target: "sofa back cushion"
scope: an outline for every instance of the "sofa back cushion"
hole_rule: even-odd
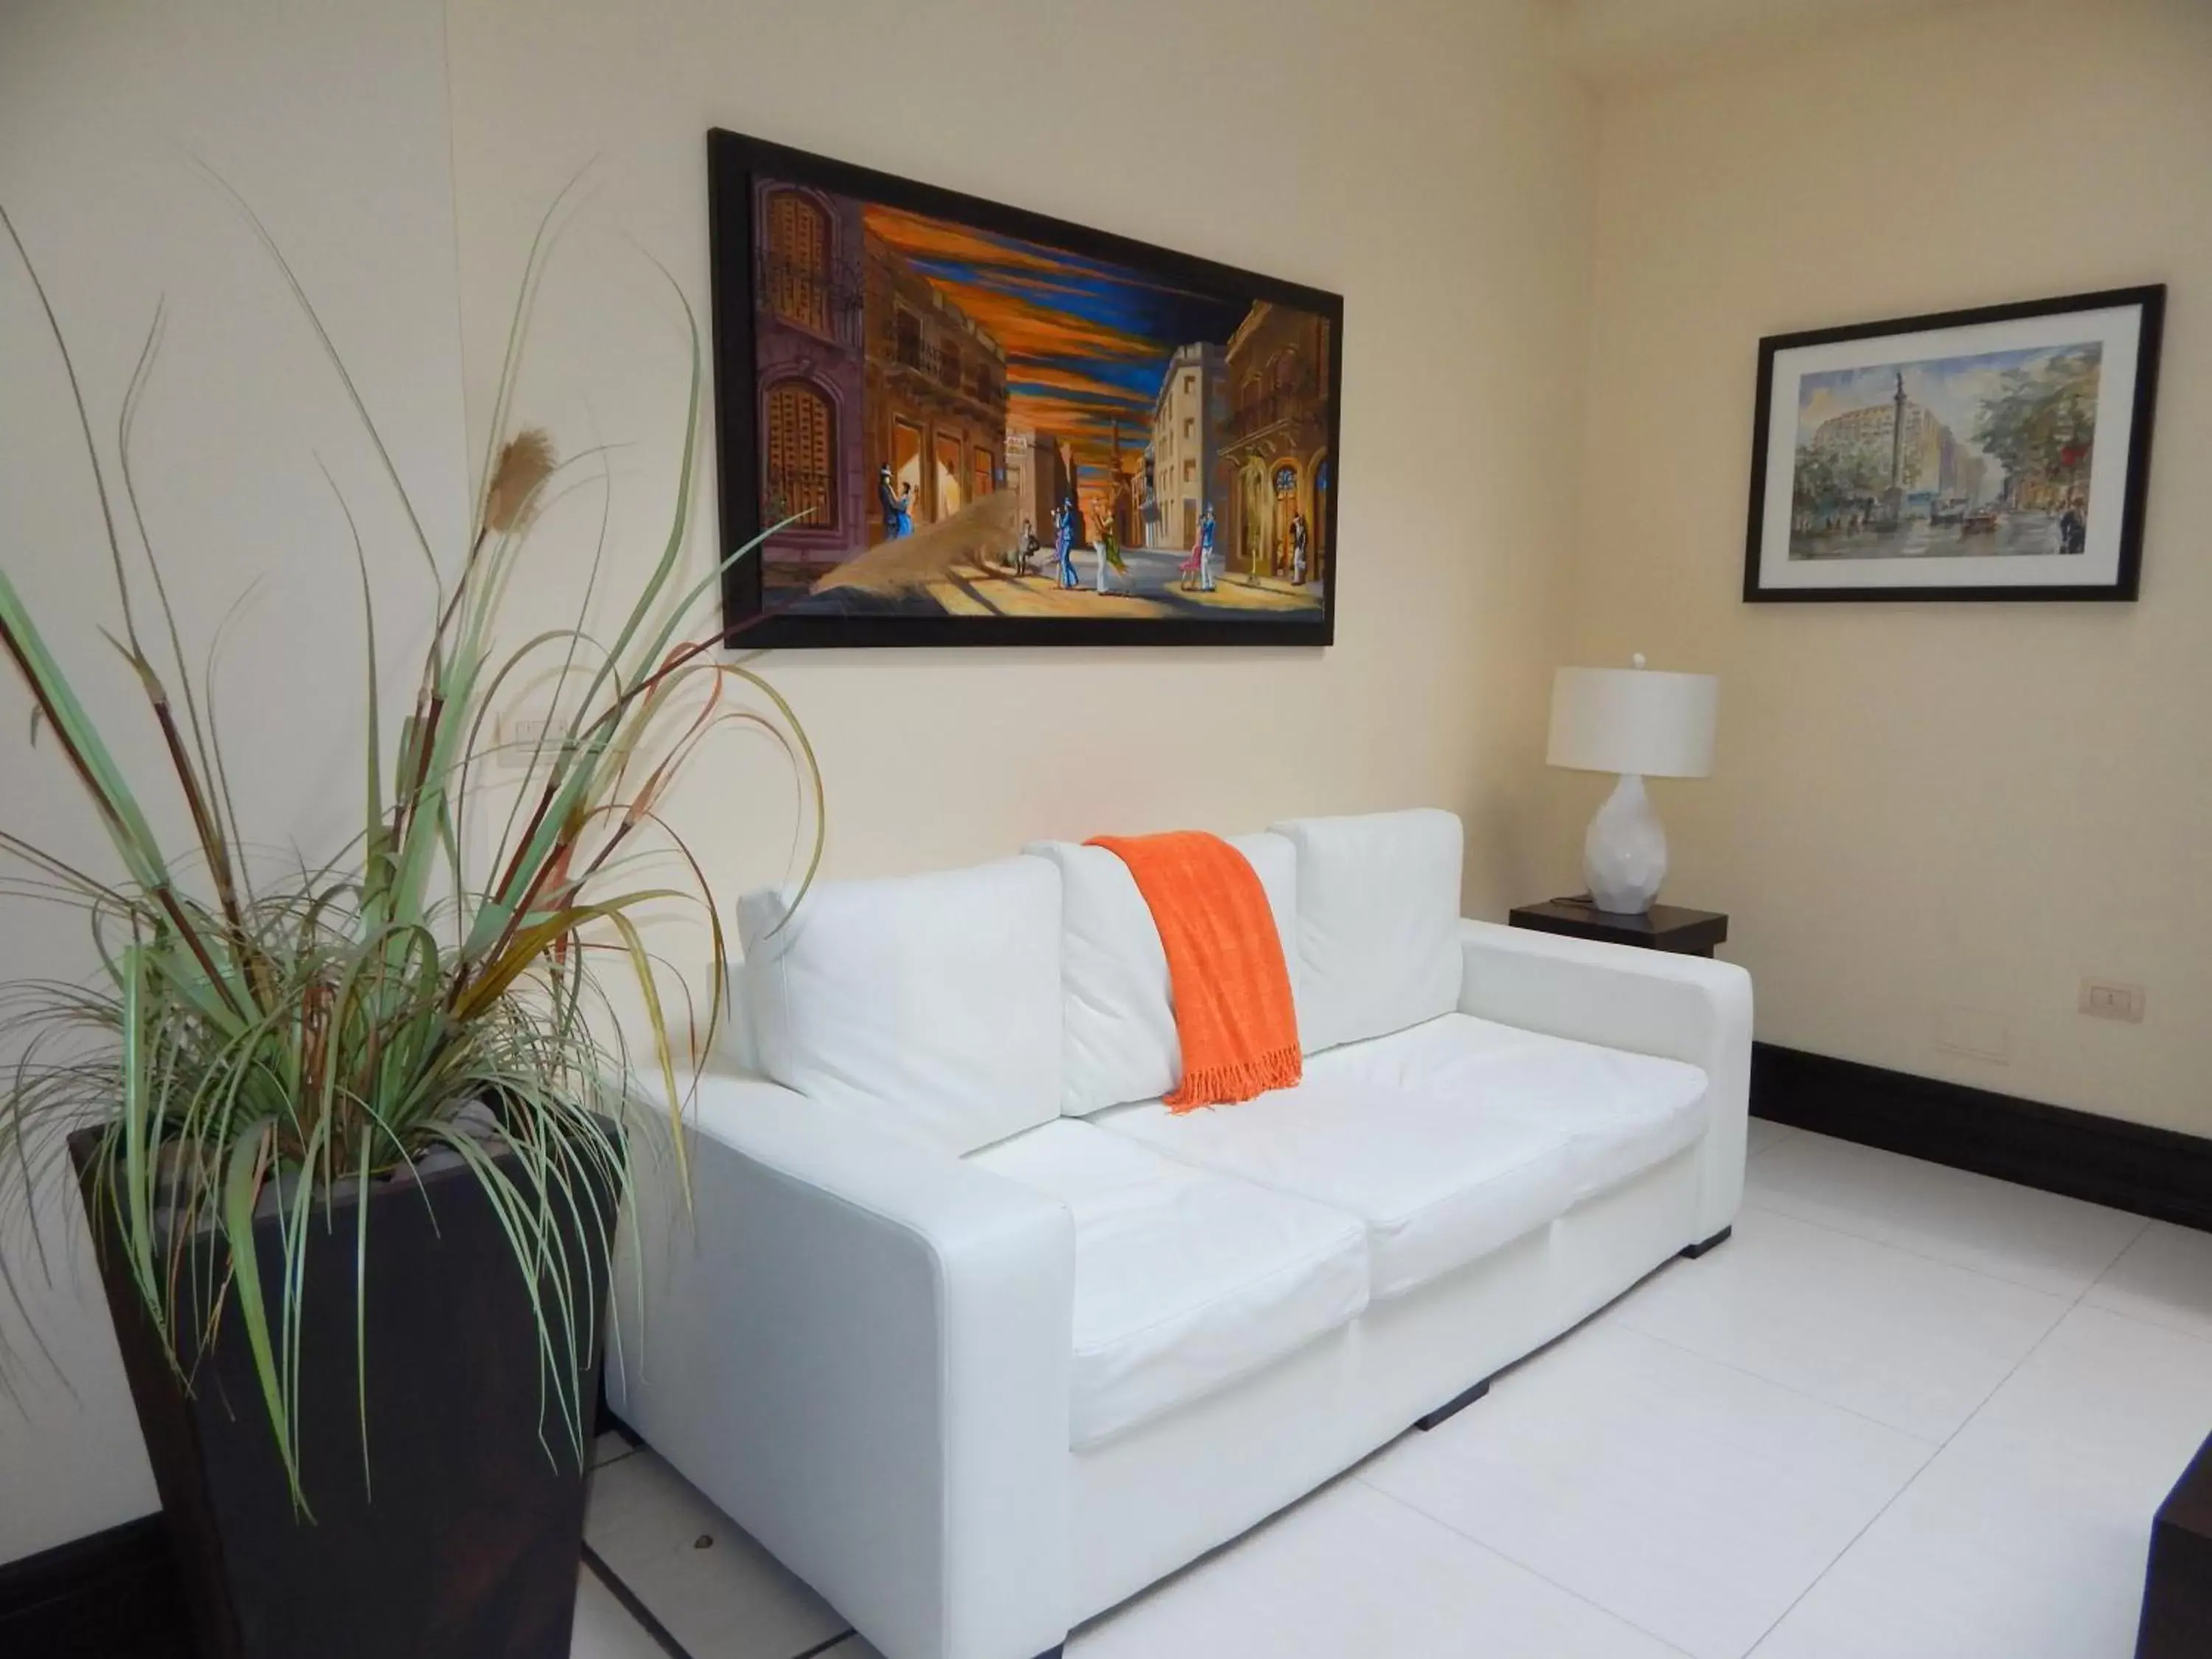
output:
[[[1148,908],[1124,861],[1104,848],[1068,842],[1039,842],[1025,850],[1057,866],[1063,883],[1061,966],[1065,981],[1061,1112],[1083,1116],[1114,1105],[1158,1097],[1176,1087],[1182,1068],[1165,953]],[[1282,939],[1295,1004],[1298,984],[1295,851],[1279,836],[1263,833],[1225,838],[1254,866]]]
[[[790,886],[750,893],[738,903],[745,997],[758,1063],[769,1077],[828,1106],[852,1111],[960,1155],[1055,1117],[1061,1101],[1060,878],[1051,860],[1022,856],[973,868],[896,878],[817,883],[793,910]]]
[[[732,951],[726,965],[723,979],[724,1008],[707,1060],[709,1066],[750,1076],[766,1076],[757,1046],[741,951]]]
[[[1272,826],[1295,848],[1297,862],[1297,948],[1302,1041],[1308,1053],[1396,1031],[1457,1008],[1463,973],[1458,927],[1464,834],[1455,815],[1431,808],[1379,814],[1293,820]]]

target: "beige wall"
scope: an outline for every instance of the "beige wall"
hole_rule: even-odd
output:
[[[518,412],[574,449],[594,432],[633,442],[617,463],[617,545],[644,537],[671,472],[684,374],[680,319],[640,250],[664,261],[703,315],[708,296],[703,132],[720,125],[1342,292],[1346,301],[1339,642],[1332,650],[918,651],[775,656],[768,665],[818,744],[830,792],[828,868],[835,874],[903,872],[1005,854],[1029,838],[1188,825],[1245,828],[1285,815],[1434,802],[1468,816],[1470,902],[1492,914],[1527,890],[1546,824],[1537,784],[1547,677],[1565,640],[1588,249],[1589,118],[1585,94],[1551,61],[1538,18],[1517,0],[1399,0],[1353,9],[1323,0],[1144,0],[1118,8],[1109,30],[1084,9],[979,0],[949,8],[861,0],[739,6],[689,0],[544,7],[522,0],[453,0],[448,11],[470,417],[485,422],[512,291],[536,216],[575,170],[595,159],[583,208],[550,274]],[[788,789],[765,752],[738,748],[678,805],[678,823],[731,890],[780,874],[790,831]],[[545,526],[546,571],[566,591],[597,526],[590,510]],[[695,568],[711,558],[711,508],[689,539]],[[1129,40],[1173,75],[1128,74]]]
[[[1188,823],[1243,828],[1282,814],[1433,801],[1468,815],[1471,902],[1492,913],[1525,889],[1547,826],[1537,780],[1545,678],[1565,641],[1587,275],[1592,123],[1587,98],[1548,58],[1530,0],[1386,0],[1352,15],[1322,0],[1130,5],[1105,34],[1085,9],[974,0],[957,7],[825,0],[755,4],[291,0],[25,0],[0,8],[0,191],[42,258],[105,433],[158,295],[169,296],[170,340],[140,428],[149,508],[169,547],[188,639],[204,641],[257,574],[271,572],[229,648],[225,723],[246,813],[269,841],[326,847],[353,815],[360,662],[349,553],[314,459],[326,459],[366,518],[387,667],[404,659],[418,568],[334,387],[249,235],[190,165],[203,157],[251,198],[286,244],[356,372],[440,545],[457,553],[468,497],[460,383],[481,441],[513,287],[539,214],[573,173],[597,158],[546,284],[518,417],[551,425],[565,452],[610,444],[617,568],[659,536],[686,374],[682,317],[653,259],[706,311],[704,129],[717,122],[1342,291],[1348,305],[1340,629],[1334,651],[909,653],[771,660],[819,744],[831,792],[830,868],[848,872],[924,868],[1006,853],[1030,836]],[[31,1308],[60,1374],[30,1364],[0,1405],[0,1562],[144,1513],[155,1498],[98,1291],[68,1266]],[[0,480],[9,570],[72,659],[91,663],[95,708],[123,716],[132,701],[93,629],[113,616],[93,500],[27,289],[0,261]],[[794,801],[769,751],[739,738],[672,811],[726,900],[785,869]],[[0,674],[0,823],[72,850],[98,843],[50,749],[30,751],[21,688]],[[587,490],[552,516],[514,621],[561,620],[585,570]],[[0,910],[0,980],[83,962],[73,917]],[[1176,76],[1130,76],[1125,22],[1139,11],[1147,46]],[[41,1216],[84,1249],[74,1204],[50,1188]],[[670,957],[696,970],[704,938],[663,929]],[[9,1265],[27,1259],[18,1217],[3,1218]],[[687,544],[695,569],[712,556],[705,517]],[[30,1343],[0,1297],[0,1342]],[[128,737],[119,747],[142,769],[159,755]]]
[[[1602,111],[1577,615],[1579,657],[1716,671],[1723,679],[1717,775],[1655,788],[1676,852],[1669,896],[1732,912],[1730,954],[1753,971],[1763,1039],[2203,1133],[2212,1130],[2212,10],[2202,0],[2106,0],[1978,7],[1615,98]],[[2154,281],[2171,289],[2139,605],[1745,606],[1739,599],[1757,338],[1790,330]],[[1945,1006],[1998,1017],[2009,1030],[2008,1060],[1993,1064],[1934,1046]],[[2148,985],[2148,1020],[2136,1027],[2076,1015],[2079,979],[2093,973]],[[1556,786],[1563,839],[1595,804],[1597,780]]]

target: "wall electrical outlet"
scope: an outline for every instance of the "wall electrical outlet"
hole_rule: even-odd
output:
[[[2144,1019],[2147,995],[2144,986],[2086,978],[2081,983],[2078,1012],[2091,1017],[2139,1024]]]

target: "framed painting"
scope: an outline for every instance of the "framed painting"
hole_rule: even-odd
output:
[[[2166,290],[2152,286],[1766,337],[1760,346],[1743,598],[1747,601],[2136,599]]]
[[[1337,295],[726,131],[708,135],[721,549],[726,556],[767,532],[762,549],[732,563],[724,582],[726,639],[750,647],[964,645],[1327,645],[1332,641],[1338,563],[1337,477],[1342,302]]]

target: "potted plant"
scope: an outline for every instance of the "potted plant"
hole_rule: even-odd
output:
[[[682,1179],[682,1108],[671,1033],[635,913],[676,896],[704,907],[715,962],[710,1029],[720,1014],[723,939],[700,866],[677,844],[681,884],[641,884],[638,848],[664,828],[654,808],[702,739],[726,718],[717,700],[732,675],[762,695],[814,791],[819,854],[819,776],[790,710],[751,671],[682,631],[720,580],[679,580],[700,403],[699,336],[692,325],[691,405],[668,532],[611,641],[562,629],[501,654],[498,604],[560,467],[544,433],[508,432],[517,347],[504,367],[472,533],[439,576],[436,621],[410,709],[388,739],[378,720],[374,621],[359,535],[367,683],[362,830],[322,868],[255,869],[228,793],[209,702],[186,662],[155,552],[137,515],[129,433],[154,342],[125,395],[113,462],[102,458],[64,335],[14,224],[0,218],[43,307],[92,461],[119,591],[115,641],[142,690],[168,763],[156,778],[128,776],[0,564],[0,644],[32,691],[35,732],[90,797],[114,857],[59,856],[0,831],[0,855],[29,869],[5,886],[83,909],[101,962],[95,981],[14,987],[0,1014],[23,1059],[0,1085],[0,1199],[73,1168],[202,1648],[210,1656],[568,1656],[613,1228],[631,1174],[623,1121],[635,1109],[670,1115],[671,1178]],[[466,825],[485,782],[501,692],[544,665],[564,689],[492,857],[478,864]],[[593,974],[602,959],[635,976],[664,1100],[642,1108]],[[400,483],[343,364],[275,243],[254,220],[354,403],[392,489]],[[173,855],[152,828],[156,788],[191,826],[189,854]],[[547,236],[540,228],[510,339],[522,339]],[[408,508],[434,574],[442,563]]]

